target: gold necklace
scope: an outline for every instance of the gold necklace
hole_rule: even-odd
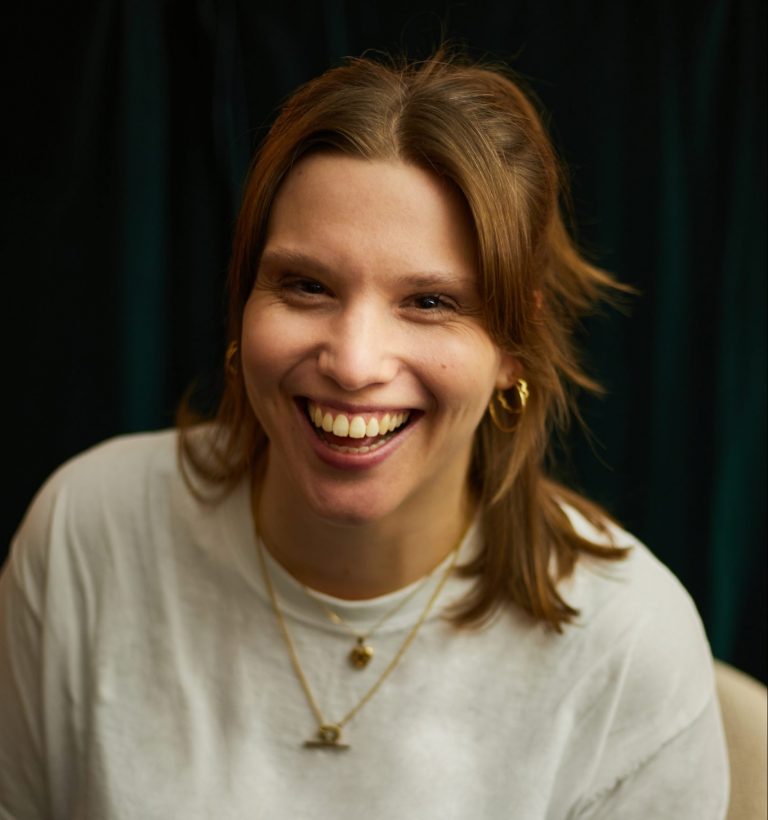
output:
[[[254,501],[253,510],[257,541],[258,552],[262,573],[275,617],[286,644],[293,667],[312,711],[318,723],[318,729],[314,738],[304,742],[304,748],[323,748],[337,750],[346,750],[350,746],[342,741],[341,733],[344,726],[369,702],[396,667],[415,638],[440,594],[455,566],[464,533],[453,551],[449,564],[436,586],[421,614],[395,655],[379,677],[357,703],[339,721],[332,723],[325,719],[312,691],[307,678],[301,666],[297,651],[278,601],[267,565],[258,527],[257,502]]]
[[[365,632],[359,633],[337,613],[304,584],[300,584],[306,595],[310,598],[320,607],[331,622],[346,629],[356,640],[355,646],[350,650],[347,657],[352,667],[358,670],[364,669],[372,659],[375,653],[369,642],[372,635],[387,621],[396,614],[420,592],[434,574],[436,567],[421,580],[407,596],[400,600],[395,607],[388,611]]]

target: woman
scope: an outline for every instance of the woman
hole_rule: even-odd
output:
[[[301,88],[286,105],[256,158],[244,195],[230,272],[230,332],[225,393],[213,424],[202,424],[182,410],[179,431],[109,441],[62,468],[40,492],[18,534],[2,581],[0,805],[9,818],[98,817],[721,818],[726,811],[726,765],[709,652],[695,609],[675,578],[593,504],[548,479],[543,466],[552,429],[567,422],[575,387],[596,389],[579,365],[570,336],[577,319],[619,286],[577,255],[557,209],[561,186],[555,156],[531,103],[503,72],[437,57],[424,63],[398,66],[356,59]]]

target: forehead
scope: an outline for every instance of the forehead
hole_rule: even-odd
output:
[[[476,253],[474,231],[463,199],[450,183],[433,173],[411,164],[395,161],[370,161],[337,154],[322,153],[303,158],[286,177],[274,201],[267,228],[265,255],[279,251],[287,254],[316,257],[321,264],[341,268],[352,267],[357,271],[404,273],[444,271],[476,279]]]

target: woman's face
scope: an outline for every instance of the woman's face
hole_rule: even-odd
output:
[[[474,434],[495,387],[508,387],[514,379],[515,362],[496,347],[483,327],[473,236],[461,198],[439,177],[419,168],[398,162],[366,161],[334,154],[318,154],[302,159],[286,178],[274,202],[255,287],[245,308],[241,345],[245,383],[251,405],[270,440],[266,480],[289,506],[306,505],[321,518],[348,524],[371,522],[399,512],[445,515],[465,494]]]

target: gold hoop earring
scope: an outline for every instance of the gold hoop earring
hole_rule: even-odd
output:
[[[515,384],[518,393],[518,397],[520,408],[518,412],[522,414],[525,410],[530,393],[527,381],[523,379],[518,379]]]
[[[527,382],[523,379],[518,379],[514,386],[516,390],[518,398],[518,407],[515,408],[510,405],[501,389],[497,389],[495,395],[491,400],[488,407],[489,413],[494,424],[501,432],[508,433],[514,432],[517,427],[519,422],[519,418],[525,410],[530,393]],[[501,420],[500,414],[495,405],[495,400],[506,413],[517,417],[512,425],[506,424]]]
[[[225,368],[228,375],[234,378],[238,375],[238,364],[236,359],[239,348],[237,341],[231,341],[227,348],[225,356]]]

